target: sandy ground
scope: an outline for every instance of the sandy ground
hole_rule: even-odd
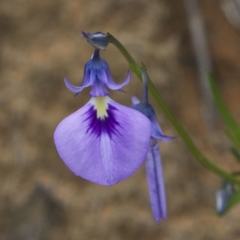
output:
[[[168,204],[168,219],[160,223],[154,222],[150,210],[144,166],[130,178],[112,187],[99,186],[74,176],[59,158],[53,143],[53,133],[58,123],[65,117],[85,104],[89,98],[89,89],[84,90],[76,99],[64,86],[63,77],[67,76],[72,83],[79,84],[83,74],[83,66],[92,54],[92,47],[80,36],[80,30],[110,32],[118,38],[132,54],[138,63],[144,62],[147,66],[149,74],[171,110],[191,135],[198,146],[211,160],[230,171],[236,170],[238,166],[228,151],[229,143],[224,134],[222,121],[217,117],[213,128],[206,124],[202,109],[203,105],[199,89],[196,64],[192,47],[183,2],[176,0],[124,0],[120,1],[108,0],[70,0],[33,1],[27,0],[1,0],[0,5],[0,186],[0,240],[75,240],[79,239],[88,240],[144,240],[148,239],[175,240],[213,240],[240,239],[240,205],[221,218],[215,215],[215,192],[220,184],[220,179],[201,167],[190,154],[179,137],[171,143],[160,143],[163,162]],[[214,68],[222,94],[234,116],[239,120],[240,114],[239,96],[240,92],[240,43],[239,31],[228,22],[221,9],[217,0],[201,0],[201,5]],[[102,55],[109,63],[114,77],[119,83],[126,75],[128,66],[121,55],[112,45]],[[133,74],[131,82],[125,89],[128,95],[118,92],[111,92],[111,98],[128,106],[132,95],[141,95],[141,84]],[[159,122],[167,135],[177,135],[174,129],[160,111],[157,111]]]

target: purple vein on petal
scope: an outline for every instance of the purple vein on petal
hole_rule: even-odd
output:
[[[151,130],[151,123],[146,117],[137,111],[119,104],[115,102],[108,97],[98,97],[92,99],[84,106],[61,121],[58,125],[54,133],[54,141],[60,157],[74,174],[90,181],[100,184],[110,186],[127,178],[133,174],[143,163],[148,150]]]
[[[98,137],[100,137],[103,133],[107,133],[110,137],[111,139],[112,134],[120,134],[119,130],[118,132],[118,127],[121,127],[119,123],[116,119],[115,115],[115,111],[117,111],[116,107],[109,105],[107,111],[106,109],[107,114],[108,115],[103,118],[102,119],[97,117],[97,110],[93,108],[95,107],[93,106],[91,106],[88,111],[86,111],[85,115],[87,116],[84,121],[88,121],[89,124],[87,129],[86,132],[87,133],[93,134]]]

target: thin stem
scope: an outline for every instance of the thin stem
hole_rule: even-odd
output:
[[[147,74],[148,84],[149,90],[159,107],[164,113],[168,119],[172,124],[179,134],[185,143],[189,150],[201,165],[208,169],[212,172],[220,177],[236,184],[240,185],[240,179],[227,172],[223,169],[217,166],[207,159],[197,147],[184,129],[168,108],[152,82],[148,75]],[[142,80],[141,71],[141,67],[137,65],[137,64],[133,58],[119,41],[113,36],[109,33],[107,33],[108,38],[109,36],[110,43],[112,43],[122,54],[128,63],[131,70],[137,75],[140,80]]]
[[[144,106],[147,106],[148,102],[148,79],[145,67],[142,67],[141,70],[143,85],[143,95],[141,100],[141,104]]]

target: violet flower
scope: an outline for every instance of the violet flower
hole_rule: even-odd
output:
[[[224,213],[227,208],[228,203],[230,198],[233,196],[234,192],[234,187],[232,183],[227,181],[224,181],[222,186],[216,193],[216,212],[220,215]]]
[[[90,60],[85,64],[84,73],[84,74],[81,86],[75,86],[70,83],[67,79],[68,78],[64,78],[64,81],[67,88],[72,92],[76,94],[78,94],[85,88],[91,86],[92,88],[90,94],[92,97],[105,96],[109,95],[109,92],[107,91],[107,87],[111,89],[112,90],[118,90],[122,91],[122,87],[128,84],[130,80],[130,72],[128,71],[127,77],[125,81],[124,82],[120,84],[116,84],[113,79],[110,71],[109,66],[106,60],[100,58],[100,50],[96,48]]]
[[[74,86],[65,78],[65,85],[71,91],[77,94],[85,87],[91,86],[91,90],[90,94],[92,97],[87,104],[61,121],[54,132],[54,140],[58,153],[60,157],[74,174],[90,181],[100,184],[109,186],[121,181],[132,175],[143,163],[149,148],[151,129],[151,124],[147,117],[137,111],[114,102],[108,95],[107,87],[113,90],[119,90],[129,82],[130,78],[129,72],[127,78],[122,84],[116,84],[111,75],[107,62],[99,57],[99,49],[96,49],[90,61],[86,63],[81,87]]]
[[[146,71],[142,68],[142,77],[144,86],[143,91],[143,96],[141,101],[134,97],[132,99],[132,104],[133,102],[132,108],[136,109],[146,116],[150,120],[151,124],[151,141],[146,160],[146,171],[148,183],[150,198],[151,205],[152,211],[155,221],[160,221],[166,218],[167,212],[166,203],[166,199],[163,174],[162,168],[160,151],[157,140],[165,141],[169,141],[175,138],[173,137],[165,136],[162,131],[159,125],[154,111],[152,107],[148,102],[148,95],[147,78]]]

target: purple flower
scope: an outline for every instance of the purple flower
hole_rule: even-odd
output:
[[[133,174],[143,163],[148,152],[150,142],[151,128],[151,124],[147,117],[135,110],[121,105],[109,98],[106,86],[114,90],[118,90],[129,82],[130,78],[129,73],[126,81],[122,84],[116,84],[112,79],[107,62],[99,57],[99,50],[95,50],[92,59],[86,64],[83,81],[81,87],[76,87],[72,85],[65,79],[65,83],[68,89],[75,93],[79,93],[84,87],[91,86],[92,88],[91,93],[92,97],[88,103],[84,106],[61,121],[54,132],[54,140],[58,153],[60,157],[74,174],[90,181],[100,184],[110,186],[125,179]]]
[[[108,63],[103,59],[100,58],[99,49],[95,49],[91,59],[85,64],[84,73],[82,83],[80,87],[72,85],[67,79],[66,77],[64,80],[65,84],[68,89],[74,93],[78,94],[85,88],[91,86],[92,88],[90,94],[92,97],[105,96],[109,95],[109,92],[107,91],[107,87],[113,90],[118,90],[122,91],[122,87],[128,84],[130,80],[130,73],[128,70],[128,74],[126,80],[121,84],[116,84],[113,79],[110,71]]]
[[[158,139],[162,141],[169,141],[175,138],[173,137],[165,136],[162,131],[159,125],[154,111],[152,107],[148,102],[148,97],[147,78],[146,71],[142,69],[142,77],[144,85],[143,96],[141,101],[134,97],[132,99],[132,104],[133,102],[132,108],[137,110],[143,114],[150,120],[151,124],[151,141],[146,160],[146,171],[148,183],[152,212],[155,220],[160,221],[166,218],[167,211],[166,206],[166,199],[163,174],[162,168],[160,151],[157,140]]]
[[[235,189],[234,184],[226,180],[223,180],[222,186],[220,188],[216,193],[216,210],[217,214],[221,215],[225,213],[225,212],[228,208],[229,201],[234,194],[235,193]],[[237,175],[240,173],[238,172],[234,172],[233,175]]]

